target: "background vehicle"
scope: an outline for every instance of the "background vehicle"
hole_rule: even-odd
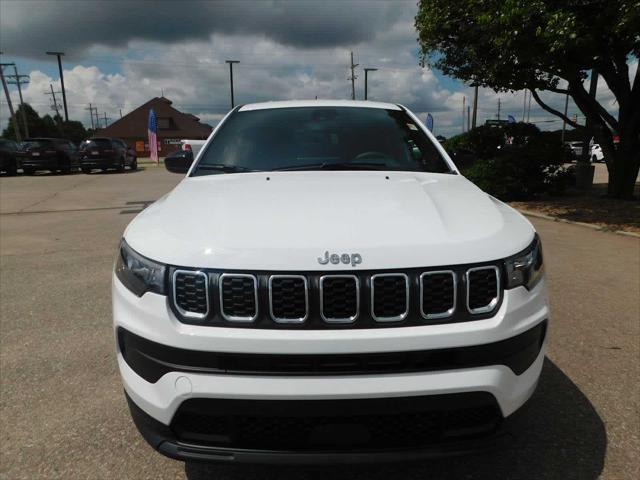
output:
[[[591,160],[593,163],[600,162],[604,162],[604,154],[600,145],[598,144],[593,144],[591,148]]]
[[[18,147],[17,143],[11,140],[4,139],[0,139],[0,171],[7,173],[9,175],[16,175],[19,167],[18,151]]]
[[[572,141],[568,142],[565,142],[565,147],[569,150],[570,157],[573,161],[577,160],[582,155],[583,143],[582,141]]]
[[[120,172],[124,172],[127,165],[132,170],[137,170],[137,158],[135,153],[122,139],[95,137],[83,141],[80,146],[81,162],[81,168],[84,173],[89,173],[94,169],[99,169],[104,170],[111,169],[115,169]]]
[[[68,173],[73,169],[79,167],[79,155],[78,150],[74,143],[66,139],[48,138],[30,138],[21,143],[19,155],[22,164],[23,172],[28,175],[32,175],[37,171],[47,170],[53,173],[57,172]]]
[[[192,151],[193,155],[193,158],[196,158],[199,152],[205,144],[207,140],[196,140],[184,139],[180,141],[182,145],[182,150]]]

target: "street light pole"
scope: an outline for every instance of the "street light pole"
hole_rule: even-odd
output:
[[[65,121],[69,122],[66,97],[66,93],[64,84],[63,71],[61,61],[61,56],[64,56],[64,52],[49,52],[49,51],[45,53],[48,55],[56,55],[58,63],[62,94],[65,117]]]
[[[4,91],[7,101],[9,110],[11,117],[17,142],[21,144],[21,138],[20,131],[16,116],[14,112],[9,92],[5,79],[3,71],[4,66],[0,64],[0,79],[2,83]]]
[[[236,63],[240,63],[239,61],[233,60],[226,60],[225,62],[229,64],[230,72],[230,86],[231,106],[232,110],[234,107],[234,94],[233,73],[233,64]]]
[[[375,68],[364,68],[365,78],[364,95],[364,99],[367,100],[368,98],[368,72],[372,71],[376,71],[379,69]]]

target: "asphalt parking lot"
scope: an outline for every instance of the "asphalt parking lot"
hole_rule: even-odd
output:
[[[0,178],[0,477],[8,479],[30,478],[185,478],[185,466],[154,453],[138,434],[130,420],[116,365],[111,325],[110,278],[114,254],[123,230],[138,211],[173,187],[181,177],[149,165],[141,171],[124,173]],[[548,357],[539,388],[521,422],[521,434],[504,449],[470,457],[371,468],[267,469],[186,468],[188,475],[220,479],[225,478],[386,479],[637,479],[640,472],[640,239],[565,224],[533,219],[544,245],[553,316]]]

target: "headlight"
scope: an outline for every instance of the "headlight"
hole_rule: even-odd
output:
[[[536,285],[541,278],[543,273],[543,259],[541,243],[537,233],[534,239],[530,246],[522,252],[506,259],[505,263],[507,275],[507,288],[512,288],[523,285],[530,290]]]
[[[147,292],[152,292],[165,295],[165,280],[166,266],[152,261],[142,256],[129,247],[126,241],[122,240],[116,262],[115,268],[115,272],[120,281],[131,291],[135,294],[140,297]]]

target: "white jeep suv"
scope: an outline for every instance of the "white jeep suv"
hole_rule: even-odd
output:
[[[146,440],[163,455],[184,460],[259,463],[305,463],[397,460],[485,447],[500,433],[502,424],[531,397],[541,373],[549,314],[540,241],[531,224],[518,212],[485,193],[462,176],[434,137],[410,111],[400,105],[355,101],[293,101],[244,105],[234,109],[221,121],[191,166],[171,161],[168,170],[188,173],[176,188],[138,215],[124,232],[113,277],[113,310],[118,362],[133,419]]]

